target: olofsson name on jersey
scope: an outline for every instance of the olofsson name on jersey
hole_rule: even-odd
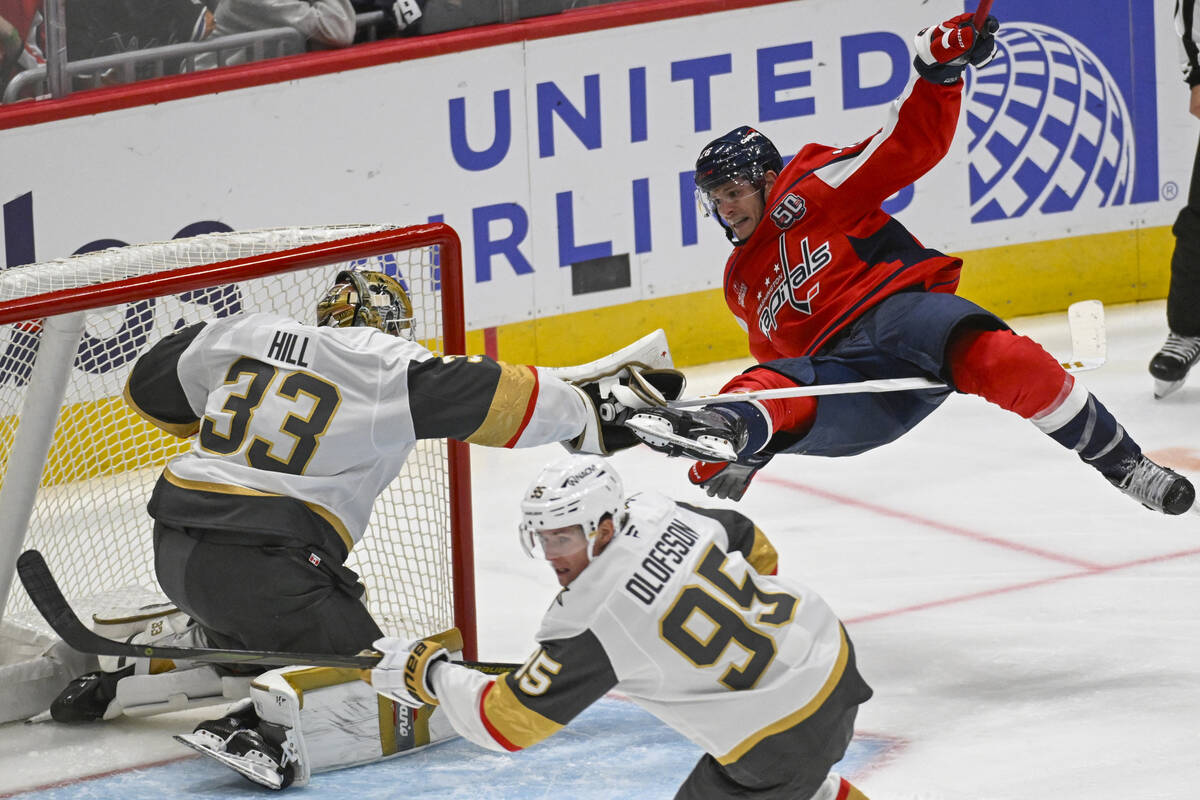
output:
[[[642,561],[639,568],[625,581],[624,590],[638,601],[648,607],[652,605],[659,594],[674,574],[676,566],[682,563],[700,538],[697,532],[679,519],[673,519]],[[632,525],[627,525],[622,534],[638,537],[638,530]]]

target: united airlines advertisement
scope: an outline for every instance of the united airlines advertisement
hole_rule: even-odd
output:
[[[606,308],[605,327],[647,304],[668,323],[695,312],[691,298],[716,296],[729,246],[720,227],[696,208],[691,169],[704,143],[744,123],[758,127],[788,156],[810,141],[849,145],[875,133],[913,75],[914,33],[975,6],[927,0],[797,0],[514,42],[0,130],[0,200],[3,204],[3,252],[8,266],[109,246],[213,230],[356,222],[411,224],[444,219],[463,237],[468,329],[478,330]],[[992,11],[1001,21],[996,59],[968,75],[958,133],[946,159],[885,204],[926,245],[954,253],[989,252],[1008,279],[1003,292],[1037,291],[1037,271],[1062,269],[1018,248],[1033,243],[1058,243],[1055,257],[1116,286],[1139,286],[1134,295],[1101,297],[1110,302],[1154,296],[1154,281],[1125,271],[1146,268],[1146,241],[1165,242],[1189,173],[1195,141],[1168,3],[1138,0],[1109,3],[1103,16],[1084,0],[997,0]],[[1087,246],[1115,235],[1132,237],[1131,249]]]

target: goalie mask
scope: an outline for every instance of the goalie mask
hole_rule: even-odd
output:
[[[783,170],[783,161],[774,144],[762,133],[748,126],[741,126],[714,140],[704,147],[697,160],[695,170],[696,198],[705,215],[715,218],[725,232],[728,239],[736,245],[741,243],[729,225],[718,213],[718,189],[727,193],[760,192],[765,205],[765,181],[767,172],[772,171],[778,175]]]
[[[546,466],[528,488],[521,502],[522,520],[519,531],[522,547],[530,557],[550,559],[571,554],[585,547],[590,561],[598,529],[605,518],[615,518],[624,505],[623,487],[619,477],[606,460],[598,456],[570,456]]]
[[[404,289],[396,279],[382,272],[370,271],[346,270],[338,273],[333,286],[317,304],[317,325],[342,328],[351,327],[372,327],[389,334],[413,340],[414,318],[412,305]]]

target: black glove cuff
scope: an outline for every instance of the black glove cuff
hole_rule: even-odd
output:
[[[914,66],[920,76],[927,81],[940,85],[949,85],[958,82],[966,65],[937,64],[929,65],[922,61],[919,56],[914,61]]]

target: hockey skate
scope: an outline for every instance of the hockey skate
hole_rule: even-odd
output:
[[[199,723],[195,728],[191,736],[198,742],[205,742],[205,746],[213,750],[224,750],[229,739],[240,730],[255,728],[261,720],[255,711],[252,702],[248,699],[239,706],[230,710],[224,717]],[[183,743],[193,746],[191,740]]]
[[[1149,371],[1155,379],[1154,395],[1156,399],[1162,399],[1180,388],[1186,380],[1187,373],[1200,357],[1200,336],[1182,336],[1172,332],[1168,336],[1163,346],[1150,362]]]
[[[175,740],[227,766],[253,782],[271,789],[280,790],[292,784],[295,776],[294,758],[290,757],[284,745],[276,742],[277,738],[286,741],[283,737],[275,737],[270,729],[279,727],[263,723],[258,728],[242,728],[237,730],[217,747],[213,743],[220,740],[207,731],[173,736]]]
[[[731,462],[738,460],[738,449],[746,441],[746,426],[737,416],[730,413],[703,408],[687,411],[663,408],[644,408],[636,412],[624,423],[640,440],[651,448],[672,457],[681,456],[709,462]]]
[[[1185,477],[1152,461],[1142,454],[1130,467],[1121,479],[1109,478],[1110,482],[1128,496],[1136,500],[1147,508],[1169,515],[1180,515],[1191,509],[1195,499],[1195,491],[1191,482]]]

